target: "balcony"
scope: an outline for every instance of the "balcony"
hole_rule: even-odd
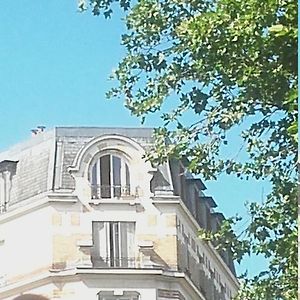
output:
[[[140,267],[140,263],[135,259],[137,258],[119,257],[107,257],[103,258],[98,256],[99,257],[92,257],[92,261],[93,267],[100,268],[125,268],[123,269],[132,268],[138,268]]]
[[[102,199],[121,198],[131,196],[130,190],[130,186],[128,185],[91,185],[91,193],[92,199]]]
[[[92,256],[91,259],[93,268],[102,269],[160,269],[166,271],[177,271],[177,265],[169,265],[162,261],[145,256],[138,257],[105,257],[105,258],[97,256]]]

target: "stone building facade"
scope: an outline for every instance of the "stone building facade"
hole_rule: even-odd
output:
[[[153,141],[151,129],[72,127],[60,127],[50,131],[37,133],[34,137],[0,154],[0,299],[22,299],[22,295],[34,294],[52,299],[137,300],[169,300],[173,299],[190,300],[229,300],[236,294],[238,286],[230,253],[216,251],[212,244],[200,240],[197,236],[199,228],[217,229],[223,218],[221,213],[215,212],[216,204],[213,199],[204,194],[205,186],[202,181],[189,174],[180,161],[171,161],[156,168],[142,158]]]

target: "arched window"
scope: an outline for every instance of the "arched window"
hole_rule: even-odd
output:
[[[92,187],[92,199],[107,198],[119,198],[125,195],[130,195],[130,177],[128,165],[124,159],[124,158],[111,154],[106,154],[108,155],[101,156],[94,164],[91,169],[90,175],[89,179]]]

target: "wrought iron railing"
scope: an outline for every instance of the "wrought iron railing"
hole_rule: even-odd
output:
[[[104,269],[109,268],[113,268],[136,269],[156,269],[169,270],[167,271],[173,270],[177,270],[177,265],[169,265],[155,262],[139,258],[133,257],[101,257],[96,255],[92,255],[91,258],[92,263],[94,268]]]
[[[112,198],[120,198],[124,196],[130,196],[130,186],[128,185],[91,185],[91,191],[92,199]]]
[[[101,257],[97,256],[99,257],[92,257],[93,266],[95,267],[102,268],[137,268],[138,266],[138,262],[137,264],[136,258],[120,257],[104,257],[106,258]]]

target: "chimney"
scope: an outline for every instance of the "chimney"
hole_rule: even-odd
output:
[[[42,125],[38,125],[40,126],[36,126],[38,127],[34,129],[31,129],[32,136],[35,136],[44,132],[46,127]]]
[[[31,129],[32,136],[36,136],[37,135],[38,131],[37,129]]]
[[[38,125],[40,126],[37,126],[38,133],[44,132],[44,131],[46,127],[42,125]]]

